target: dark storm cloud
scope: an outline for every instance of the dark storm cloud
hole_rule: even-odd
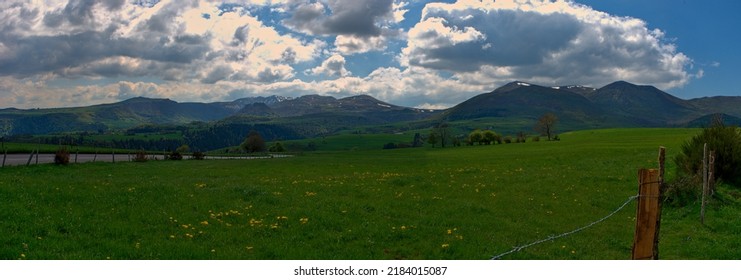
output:
[[[13,49],[12,55],[0,58],[0,75],[24,77],[50,72],[64,76],[67,70],[102,59],[112,57],[127,57],[167,63],[189,63],[204,56],[209,49],[204,37],[193,35],[176,37],[171,41],[166,38],[155,40],[136,39],[115,37],[109,32],[101,32],[89,31],[76,34],[52,36],[32,36],[21,38],[4,35],[0,35],[6,47]],[[109,69],[105,76],[114,75]],[[162,45],[163,39],[167,44]]]
[[[118,10],[126,3],[125,0],[72,0],[67,3],[63,9],[45,14],[43,21],[47,27],[58,27],[64,23],[68,23],[74,26],[86,25],[94,23],[94,17],[93,10],[96,5],[101,4],[106,10]]]
[[[331,0],[327,2],[329,12],[327,13],[327,7],[320,3],[303,3],[294,7],[292,17],[283,22],[288,26],[300,30],[314,34],[325,35],[352,35],[360,37],[379,36],[385,31],[380,22],[392,16],[393,6],[393,0]]]

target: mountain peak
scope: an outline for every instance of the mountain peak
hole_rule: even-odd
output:
[[[642,86],[630,83],[631,82],[621,81],[617,81],[603,87],[603,88],[600,89],[608,89],[625,90],[630,89],[649,88],[655,88],[652,86]]]
[[[178,102],[169,99],[163,98],[153,98],[138,96],[140,97],[135,97],[121,101],[120,103],[124,104],[131,103],[152,102],[169,102],[176,103]]]
[[[515,81],[508,83],[494,90],[494,92],[506,92],[514,90],[519,88],[526,87],[537,86],[530,83],[525,82],[521,81]]]

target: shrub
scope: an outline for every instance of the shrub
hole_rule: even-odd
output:
[[[508,136],[505,136],[503,139],[503,140],[505,144],[509,144],[512,143],[512,137]]]
[[[704,144],[708,143],[708,151],[714,151],[715,155],[715,178],[739,187],[741,187],[741,152],[741,134],[736,126],[725,126],[721,120],[715,120],[711,127],[703,129],[701,133],[684,143],[681,149],[681,152],[675,159],[679,172],[687,176],[700,176],[702,166],[703,148]]]
[[[397,147],[398,146],[394,143],[392,142],[388,142],[390,143],[387,143],[383,145],[383,149],[396,149]]]
[[[674,159],[678,172],[677,178],[667,184],[666,200],[672,204],[679,206],[686,205],[699,200],[702,193],[702,167],[704,144],[708,143],[708,151],[715,151],[714,177],[717,181],[721,181],[741,188],[741,169],[737,168],[741,165],[741,134],[737,127],[725,126],[721,119],[715,119],[710,127],[703,129],[700,133],[684,143],[679,154]]]
[[[285,148],[284,147],[280,142],[276,142],[268,148],[268,151],[271,152],[285,152]]]
[[[167,157],[167,159],[172,160],[182,160],[183,158],[182,154],[176,151],[172,151]]]
[[[533,137],[531,141],[534,142],[538,142],[540,141],[540,137],[538,136],[534,136],[536,137]]]
[[[527,135],[523,132],[519,132],[517,135],[516,139],[516,143],[526,143],[527,137]]]
[[[140,151],[137,151],[134,157],[133,161],[136,162],[145,162],[148,160],[146,152],[142,149],[138,150]]]
[[[69,164],[70,158],[70,154],[67,149],[68,148],[63,147],[61,148],[60,148],[56,151],[54,159],[54,163],[58,165],[64,165]]]
[[[198,151],[192,154],[192,159],[197,160],[204,160],[206,155],[202,152]]]
[[[702,193],[701,187],[702,182],[699,176],[690,176],[682,174],[677,178],[666,184],[666,189],[664,195],[668,204],[675,206],[681,206],[690,204],[699,200]]]

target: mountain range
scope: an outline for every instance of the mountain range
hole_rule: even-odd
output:
[[[555,113],[564,124],[573,129],[617,127],[677,127],[705,125],[697,122],[717,114],[723,114],[727,122],[738,124],[741,116],[741,97],[709,97],[687,100],[678,98],[651,86],[641,86],[622,81],[615,82],[598,89],[579,86],[546,87],[517,81],[503,86],[491,92],[476,96],[443,112],[444,118],[451,120],[460,120],[491,117],[528,119],[533,120],[547,112]]]
[[[228,124],[261,124],[284,125],[281,131],[287,129],[296,132],[289,138],[308,137],[326,134],[361,126],[376,126],[394,123],[413,122],[423,127],[441,121],[456,122],[479,119],[504,120],[520,120],[521,129],[529,131],[532,127],[532,122],[544,113],[551,112],[556,114],[563,125],[571,129],[618,127],[673,127],[705,125],[713,114],[723,114],[726,121],[741,125],[741,97],[708,97],[686,100],[675,97],[652,86],[641,86],[622,81],[615,82],[600,88],[577,86],[546,87],[519,81],[515,81],[487,93],[480,94],[446,110],[429,110],[398,106],[381,101],[367,95],[361,95],[338,99],[330,96],[310,95],[293,98],[276,96],[244,98],[229,102],[201,103],[188,102],[181,103],[166,99],[156,99],[139,97],[116,103],[72,108],[40,109],[23,110],[11,108],[0,110],[0,136],[26,134],[47,134],[64,132],[125,130],[144,125],[186,125],[194,123],[204,123],[223,127]]]

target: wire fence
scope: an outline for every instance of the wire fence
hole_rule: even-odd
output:
[[[516,247],[506,252],[493,256],[490,260],[497,260],[507,255],[518,252],[529,247],[564,237],[574,234],[598,224],[608,219],[613,216],[619,212],[624,208],[631,202],[636,199],[640,197],[640,195],[635,195],[630,197],[620,206],[612,212],[606,216],[586,225],[568,232],[550,236],[547,238]]]

